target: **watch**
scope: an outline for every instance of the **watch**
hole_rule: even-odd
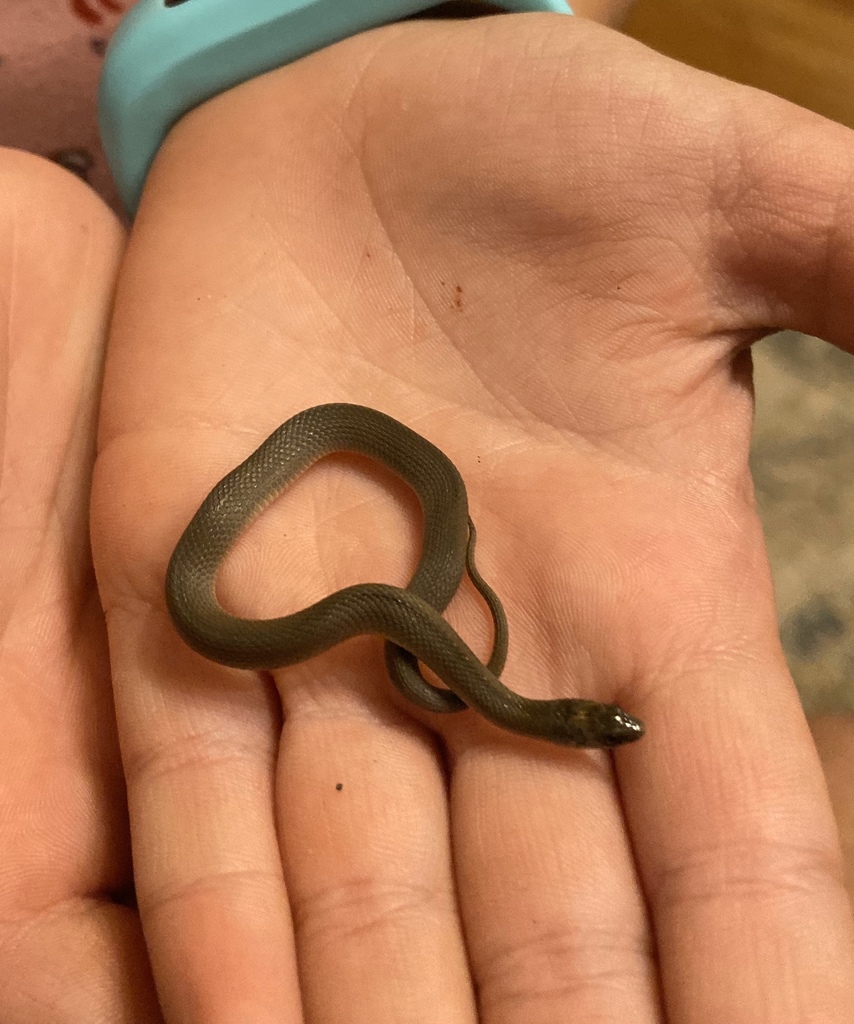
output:
[[[122,21],[108,47],[99,90],[99,124],[104,150],[121,198],[130,216],[135,213],[148,170],[167,132],[186,112],[208,99],[240,83],[359,32],[422,12],[435,5],[428,0],[139,0]],[[544,11],[573,14],[565,0],[493,0],[511,13]]]

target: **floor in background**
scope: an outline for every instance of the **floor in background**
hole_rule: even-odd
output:
[[[854,452],[854,357],[818,340],[789,331],[761,341],[754,349],[757,398],[757,415],[751,463],[774,574],[782,636],[787,658],[808,712],[854,710]]]
[[[850,58],[854,47],[854,6],[841,0],[636,0],[624,26],[625,32],[659,51],[691,65],[773,93],[847,125],[854,126],[854,64]]]

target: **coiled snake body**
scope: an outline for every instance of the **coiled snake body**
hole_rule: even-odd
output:
[[[437,447],[393,418],[363,406],[339,403],[318,406],[301,412],[280,426],[256,451],[212,489],[181,537],[170,560],[166,580],[166,603],[177,630],[190,647],[217,663],[244,669],[271,670],[304,661],[354,636],[374,633],[386,639],[386,662],[391,679],[408,699],[431,712],[454,712],[470,707],[503,729],[569,746],[612,747],[641,738],[644,726],[617,706],[581,699],[534,700],[518,695],[499,681],[507,649],[506,621],[500,600],[481,578],[474,563],[474,528],[469,519],[465,486],[455,466]],[[216,574],[230,548],[251,521],[294,479],[320,458],[337,451],[352,451],[379,461],[408,483],[421,501],[424,518],[423,550],[417,568],[406,589],[373,582],[344,588],[292,615],[258,621],[232,615],[220,605],[215,592]],[[460,585],[465,568],[490,608],[495,628],[494,652],[485,666],[441,615]],[[421,676],[418,663],[428,666],[449,689],[436,688]]]

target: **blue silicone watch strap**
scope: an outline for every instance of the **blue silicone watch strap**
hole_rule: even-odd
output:
[[[99,91],[99,122],[104,149],[123,203],[130,214],[135,213],[150,164],[170,128],[186,112],[211,97],[249,79],[357,33],[425,10],[434,5],[428,0],[140,0],[123,19],[108,48]],[[514,12],[548,11],[565,14],[573,13],[564,0],[495,0],[501,7]]]

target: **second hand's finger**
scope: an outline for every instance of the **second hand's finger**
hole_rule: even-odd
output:
[[[160,1020],[137,915],[117,895],[129,886],[131,869],[123,788],[114,727],[103,620],[91,570],[87,514],[99,382],[111,295],[124,243],[123,233],[110,212],[81,182],[39,157],[0,148],[0,401],[3,411],[0,432],[0,622],[0,694],[3,704],[4,739],[0,761],[0,1019],[9,1024],[62,1020],[63,1024],[108,1020],[117,1024]]]

